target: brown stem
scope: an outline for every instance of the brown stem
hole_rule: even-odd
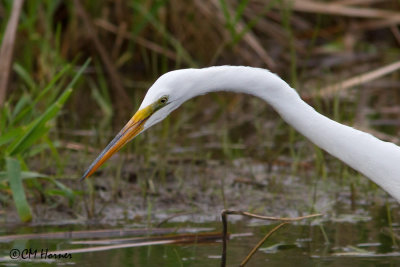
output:
[[[244,266],[255,253],[262,244],[275,232],[284,225],[290,222],[311,218],[319,216],[322,216],[322,214],[313,214],[299,217],[291,218],[284,218],[267,216],[263,216],[247,212],[231,210],[224,210],[221,212],[222,226],[223,224],[222,244],[221,267],[226,267],[227,241],[228,237],[227,226],[227,215],[238,215],[265,220],[281,221],[281,223],[270,231],[250,252],[242,262],[240,266]]]
[[[4,103],[6,98],[6,94],[11,70],[16,33],[18,27],[18,23],[20,15],[24,0],[14,0],[12,10],[11,16],[8,22],[6,30],[3,39],[0,50],[0,108]]]
[[[226,262],[227,240],[228,236],[227,238],[227,211],[229,210],[223,210],[221,213],[222,223],[223,227],[222,246],[221,266],[221,267],[225,267],[226,266]]]
[[[241,267],[246,265],[247,263],[250,259],[267,239],[275,232],[280,228],[285,225],[289,223],[287,222],[283,222],[281,223],[275,227],[269,232],[265,235],[263,239],[259,241],[259,243],[253,248],[242,262],[240,265]]]
[[[130,97],[126,92],[122,84],[118,71],[106,49],[103,45],[99,39],[97,35],[96,29],[93,24],[90,17],[79,0],[74,1],[78,16],[82,19],[85,28],[86,28],[88,36],[93,43],[100,57],[109,76],[110,80],[110,86],[115,90],[114,103],[118,111],[118,115],[124,117],[128,114],[126,113],[131,111],[133,108],[130,101],[129,102]]]

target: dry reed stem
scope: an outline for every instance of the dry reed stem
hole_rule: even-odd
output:
[[[341,82],[336,83],[323,88],[319,91],[312,94],[311,98],[319,96],[323,98],[330,98],[332,97],[341,91],[347,90],[348,88],[356,86],[376,79],[400,69],[400,61],[398,61],[393,63],[377,69],[348,79]],[[310,96],[306,97],[304,98],[310,98]]]
[[[75,142],[67,141],[60,141],[60,148],[61,148],[78,151],[86,151],[92,153],[99,153],[98,149],[96,149],[90,146]]]
[[[13,56],[14,47],[20,14],[23,6],[24,0],[14,0],[12,9],[11,16],[7,24],[0,50],[0,108],[5,101],[11,69]]]
[[[398,25],[393,25],[395,26],[391,26],[390,29],[399,46],[400,46],[400,32],[397,26]]]
[[[174,60],[175,61],[177,60],[177,56],[175,52],[171,50],[169,50],[153,42],[143,38],[139,36],[134,36],[128,32],[121,33],[121,35],[124,39],[132,40],[139,45],[144,47],[155,52],[163,55],[170,59]],[[94,22],[95,25],[102,28],[103,29],[118,35],[119,29],[118,27],[107,21],[103,19],[95,19]],[[180,59],[184,61],[184,58]],[[189,62],[185,62],[188,63],[189,65]]]
[[[260,19],[255,26],[258,31],[265,34],[275,41],[279,43],[282,47],[290,48],[290,44],[289,40],[290,38],[285,30],[282,29],[282,25],[269,19],[261,18]],[[293,39],[294,47],[298,53],[306,54],[306,50],[303,42],[302,42],[296,38]],[[245,11],[244,13],[247,19],[251,19],[254,16],[253,11]]]
[[[354,17],[374,19],[383,19],[400,20],[400,12],[396,12],[387,10],[368,8],[352,7],[330,3],[323,3],[314,1],[306,0],[290,0],[293,5],[293,9],[297,11],[311,13],[317,13],[335,15]]]
[[[395,25],[400,24],[400,19],[398,18],[391,18],[387,19],[381,19],[377,20],[377,19],[370,21],[369,21],[362,23],[358,23],[358,24],[354,26],[352,30],[357,31],[376,30],[380,28],[390,27],[391,26]]]
[[[301,12],[325,14],[366,18],[373,19],[370,21],[356,23],[352,29],[354,31],[374,30],[395,25],[400,24],[400,12],[395,12],[388,10],[369,8],[364,8],[347,5],[365,5],[380,2],[382,0],[367,0],[369,1],[357,0],[341,1],[329,3],[322,3],[306,0],[291,0],[294,4],[293,6],[294,10]]]
[[[121,244],[102,246],[90,247],[86,248],[70,249],[51,251],[47,252],[50,254],[70,254],[89,253],[95,252],[106,251],[116,249],[126,248],[139,247],[155,245],[160,245],[176,243],[176,241],[172,240],[159,240],[157,241],[152,241],[136,243]],[[5,257],[2,259],[9,260],[9,257]]]
[[[192,233],[176,234],[172,232],[171,234],[163,235],[148,236],[148,235],[136,237],[121,238],[105,239],[98,239],[70,241],[69,244],[76,245],[108,245],[124,243],[137,243],[153,241],[159,241],[172,240],[176,243],[202,242],[219,240],[222,238],[222,234],[219,232],[198,232]]]
[[[131,241],[128,243],[117,244],[107,245],[101,245],[93,247],[80,248],[76,249],[68,249],[52,251],[46,253],[53,254],[72,254],[87,253],[105,251],[116,249],[136,247],[150,246],[154,245],[177,244],[197,243],[202,242],[206,242],[218,240],[222,237],[220,233],[211,232],[209,233],[184,234],[150,237],[143,237],[127,239],[119,239],[118,242]],[[102,243],[94,241],[93,243],[81,241],[83,242],[75,242],[75,244],[89,244],[91,245],[96,244],[100,244]],[[10,256],[0,257],[0,261],[6,261],[10,260]],[[112,242],[114,240],[108,240]]]
[[[120,228],[122,229],[112,229],[90,230],[71,231],[67,231],[47,233],[23,234],[8,235],[0,236],[0,242],[8,242],[17,240],[38,239],[58,239],[95,238],[118,237],[133,235],[162,235],[174,233],[187,233],[203,231],[209,231],[209,228],[182,228],[178,229],[174,228],[152,228],[126,229]]]
[[[261,43],[255,35],[250,29],[244,34],[242,38],[248,45],[262,60],[271,70],[274,70],[277,66],[273,59],[269,55],[267,51],[263,47]],[[221,25],[225,25],[225,19],[221,10],[220,4],[218,0],[210,0],[210,3],[213,5],[214,9],[218,10],[216,18],[220,21]],[[241,20],[236,23],[235,27],[235,31],[238,33],[242,32],[245,28],[245,23]],[[195,2],[198,6],[200,5],[204,5],[204,1],[197,1]],[[231,8],[228,9],[231,14],[233,13]],[[214,15],[215,17],[215,12]]]
[[[371,30],[375,30],[381,28],[387,27],[391,27],[391,30],[398,42],[400,43],[400,40],[394,31],[396,28],[397,30],[396,24],[399,24],[400,22],[399,18],[388,18],[390,19],[375,20],[362,23],[359,23],[354,26],[353,30],[358,31]],[[343,0],[341,1],[337,1],[331,4],[344,5],[368,5],[385,2],[388,0]]]
[[[130,97],[126,92],[121,82],[121,79],[117,70],[107,51],[100,41],[97,35],[96,29],[92,23],[91,19],[85,10],[83,6],[79,0],[75,0],[74,2],[78,16],[82,19],[85,28],[89,37],[95,46],[95,47],[98,52],[108,74],[110,79],[110,86],[115,89],[115,94],[113,98],[115,105],[118,109],[119,116],[124,116],[133,109],[131,102],[129,101]]]
[[[111,57],[115,60],[117,59],[120,54],[121,49],[124,39],[125,39],[124,36],[127,32],[127,26],[126,22],[123,22],[119,24],[116,36],[116,40],[115,40],[113,49],[112,50]]]
[[[331,2],[331,4],[342,5],[371,5],[379,3],[385,2],[388,0],[339,0]]]

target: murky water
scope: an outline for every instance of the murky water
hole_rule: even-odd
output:
[[[168,219],[161,229],[169,229],[168,235],[179,235],[188,229],[192,231],[201,228],[208,232],[221,232],[222,227],[219,213],[224,207],[220,191],[208,191],[212,188],[222,187],[218,177],[224,177],[224,199],[228,206],[237,209],[247,210],[264,215],[279,215],[292,217],[310,214],[311,207],[324,215],[316,219],[308,219],[285,226],[270,237],[250,260],[247,266],[400,266],[400,249],[398,245],[400,238],[400,209],[398,203],[379,190],[371,190],[366,179],[357,180],[357,193],[354,198],[349,187],[343,185],[336,179],[323,179],[316,183],[306,177],[286,175],[274,180],[272,176],[268,178],[260,177],[269,184],[258,186],[243,184],[237,185],[237,177],[247,177],[245,167],[235,165],[210,169],[207,176],[196,179],[186,179],[184,183],[179,184],[179,179],[175,179],[159,186],[159,196],[149,196],[142,208],[143,200],[139,194],[132,194],[135,188],[127,181],[121,181],[126,192],[115,201],[108,201],[99,217],[102,223],[88,224],[81,220],[69,222],[63,219],[66,214],[51,216],[44,222],[28,225],[10,224],[11,220],[4,216],[0,230],[0,265],[9,266],[58,266],[62,265],[95,266],[218,266],[221,262],[222,244],[220,240],[212,240],[205,242],[192,241],[173,245],[162,239],[137,241],[138,236],[146,238],[155,236],[139,230],[147,227],[146,220],[156,225]],[[227,258],[227,266],[238,266],[250,251],[277,223],[246,218],[239,216],[229,216],[229,230],[231,237],[228,243]],[[261,173],[265,173],[264,165],[253,164],[251,173],[256,177]],[[106,229],[108,234],[85,233],[90,230],[100,231]],[[107,187],[106,179],[98,178],[94,181]],[[112,190],[99,191],[97,195],[103,196]],[[62,233],[58,236],[46,236],[50,233]],[[313,195],[315,183],[319,188]],[[45,236],[29,235],[40,233],[46,234]],[[138,229],[139,233],[134,233],[131,229]],[[9,234],[15,237],[6,238]],[[194,166],[190,170],[201,167]]]
[[[295,224],[287,225],[272,235],[250,261],[248,266],[396,266],[400,266],[400,251],[396,244],[396,236],[399,232],[399,225],[393,225],[393,232],[386,224],[386,219],[378,212],[368,218],[350,217],[343,216],[334,220],[325,221],[324,219],[312,220],[306,220]],[[76,238],[42,239],[28,237],[15,240],[4,240],[0,243],[1,263],[5,266],[58,266],[62,265],[93,266],[219,266],[221,259],[221,241],[215,241],[204,243],[149,245],[134,247],[111,249],[96,252],[68,253],[62,253],[66,258],[54,259],[50,257],[57,254],[50,251],[60,251],[68,249],[95,247],[100,245],[91,245],[75,244],[79,240],[93,240],[93,238]],[[240,219],[229,224],[229,231],[233,236],[228,243],[227,266],[237,266],[242,261],[257,242],[277,224],[253,219]],[[26,227],[13,231],[12,227],[1,233],[3,237],[8,234],[44,233],[77,230],[87,230],[88,227],[73,225],[65,225],[61,227],[48,226]],[[221,223],[214,223],[170,223],[167,228],[181,229],[206,227],[210,230],[220,231]],[[98,229],[113,229],[110,227],[97,225],[89,228]],[[110,242],[111,237],[94,239]],[[9,259],[10,252],[13,257],[18,259]]]
[[[179,230],[204,228],[208,232],[221,232],[222,227],[219,213],[225,206],[231,209],[247,210],[263,215],[292,217],[310,214],[312,209],[324,215],[316,219],[308,219],[285,226],[270,237],[250,260],[247,266],[400,266],[400,249],[397,245],[400,241],[400,206],[384,192],[371,186],[367,179],[354,177],[350,179],[319,178],[306,171],[299,171],[294,175],[279,168],[273,168],[270,172],[268,165],[256,161],[236,160],[229,164],[215,164],[170,163],[170,167],[178,171],[166,177],[166,181],[155,179],[155,190],[144,198],[136,180],[124,179],[120,181],[121,195],[113,200],[110,179],[106,176],[95,178],[97,217],[102,223],[88,224],[82,220],[69,222],[64,219],[68,216],[62,208],[60,213],[46,205],[34,207],[44,221],[32,225],[20,225],[11,223],[10,214],[4,213],[0,223],[0,266],[58,266],[62,265],[95,266],[218,266],[221,262],[222,245],[220,240],[205,242],[193,241],[179,244],[171,244],[164,240],[138,242],[137,237],[152,237],[147,233],[134,234],[131,229],[146,229],[146,221],[154,225],[167,220],[162,229],[170,229],[169,235],[182,234]],[[234,216],[229,216],[229,231],[232,236],[228,243],[227,266],[238,266],[253,248],[277,223]],[[77,234],[77,231],[100,230],[115,231],[110,235]],[[61,232],[61,236],[26,236],[30,234]],[[8,235],[17,235],[11,238],[4,238]],[[141,170],[132,170],[139,175]],[[132,238],[128,242],[122,238]]]

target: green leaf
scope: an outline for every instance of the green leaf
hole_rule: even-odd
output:
[[[21,121],[23,119],[25,119],[25,121],[31,117],[33,113],[34,109],[34,108],[37,104],[43,97],[49,93],[49,92],[51,88],[52,93],[58,94],[59,89],[56,89],[57,85],[56,84],[65,73],[71,69],[70,65],[66,65],[62,70],[57,73],[47,85],[39,94],[30,105],[26,107],[22,110],[18,110],[18,112],[16,112],[17,108],[14,109],[13,116],[12,124],[14,125]],[[47,97],[47,100],[49,101],[53,98]],[[60,85],[58,86],[61,86],[61,82]]]
[[[66,197],[69,199],[69,203],[71,207],[74,201],[75,197],[74,191],[69,188],[62,183],[56,180],[57,179],[48,178],[47,179],[55,184],[60,190],[53,190],[53,192],[57,192],[58,195],[61,195]]]
[[[23,68],[20,64],[14,62],[13,69],[26,83],[31,90],[34,90],[36,87],[36,85],[34,81],[31,76],[30,76],[28,71]]]
[[[0,146],[4,144],[6,144],[10,142],[16,138],[19,135],[24,131],[20,128],[14,128],[10,130],[9,130],[4,133],[3,132],[0,136]]]
[[[234,21],[235,26],[242,18],[243,16],[243,14],[248,4],[249,0],[241,0],[236,9]]]
[[[140,4],[134,1],[131,2],[133,8],[144,16],[146,20],[150,22],[151,24],[165,39],[176,51],[177,55],[185,61],[189,66],[193,67],[197,67],[198,65],[188,52],[180,42],[179,40],[175,38],[172,34],[167,31],[165,25],[158,20],[157,20],[156,16],[147,10]]]
[[[28,95],[24,94],[20,97],[20,98],[15,106],[15,107],[12,113],[12,118],[14,119],[21,111],[25,106],[29,104],[30,100],[30,97]]]
[[[113,112],[112,108],[112,104],[104,97],[101,94],[97,88],[93,87],[92,90],[92,96],[100,107],[103,112],[107,118],[111,117],[111,116]]]
[[[51,106],[38,118],[34,122],[28,126],[28,128],[25,133],[21,136],[11,145],[7,149],[8,154],[11,156],[21,153],[28,148],[39,138],[48,130],[45,126],[46,122],[47,122],[56,116],[66,101],[72,93],[72,88],[88,65],[91,59],[88,59],[85,63],[79,70],[68,85],[67,88]]]
[[[72,92],[72,88],[68,88],[70,89],[65,90],[62,95],[58,98],[56,102],[51,105],[42,115],[31,124],[28,127],[26,131],[17,141],[7,148],[9,155],[13,156],[22,152],[26,149],[30,147],[36,140],[46,133],[48,129],[45,125],[49,120],[55,117],[67,99],[68,99]]]
[[[49,91],[50,89],[54,88],[56,83],[71,67],[70,65],[66,65],[62,70],[57,73],[54,77],[48,84],[35,99],[33,105],[33,106],[37,104]]]
[[[24,188],[22,182],[21,173],[21,169],[19,161],[13,158],[6,157],[6,169],[9,183],[12,193],[15,205],[17,209],[20,219],[24,222],[28,222],[32,220],[32,215],[30,207],[26,199]]]
[[[20,171],[20,181],[27,179],[43,179],[48,181],[52,183],[59,188],[58,192],[63,192],[58,194],[58,195],[62,195],[67,197],[69,199],[69,203],[72,204],[75,198],[75,193],[73,190],[66,186],[62,183],[53,178],[48,176],[48,175],[36,172],[28,171]],[[0,171],[0,182],[6,181],[8,179],[11,188],[11,183],[9,178],[9,174],[8,170],[6,171]],[[19,168],[21,167],[18,164]],[[18,160],[17,163],[19,164]]]
[[[5,102],[3,107],[0,110],[1,114],[0,115],[0,134],[3,134],[6,129],[8,126],[8,122],[12,119],[11,110],[9,102]],[[10,99],[12,98],[10,95]]]
[[[23,171],[19,173],[22,180],[26,179],[41,178],[47,178],[48,176],[48,175],[36,172],[28,171]],[[8,177],[7,172],[8,171],[0,171],[0,182],[6,181]]]

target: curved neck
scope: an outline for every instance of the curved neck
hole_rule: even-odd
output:
[[[281,115],[283,119],[311,141],[318,146],[368,177],[383,188],[400,202],[400,164],[392,164],[400,161],[400,148],[392,143],[383,142],[371,135],[336,122],[324,116],[317,112],[300,98],[296,91],[276,75],[266,70],[248,67],[223,66],[221,67],[212,67],[199,70],[198,75],[198,81],[192,84],[197,88],[201,83],[200,94],[218,91],[229,91],[250,94],[261,98],[271,105]]]
[[[291,88],[288,84],[275,74],[269,71],[264,69],[241,66],[221,66],[219,67],[212,67],[200,69],[197,77],[199,81],[192,85],[196,87],[196,91],[201,90],[200,94],[204,94],[209,92],[226,91],[250,94],[263,99],[279,111],[279,106],[286,100],[300,98],[296,91]],[[199,84],[201,84],[201,88],[197,88]]]

